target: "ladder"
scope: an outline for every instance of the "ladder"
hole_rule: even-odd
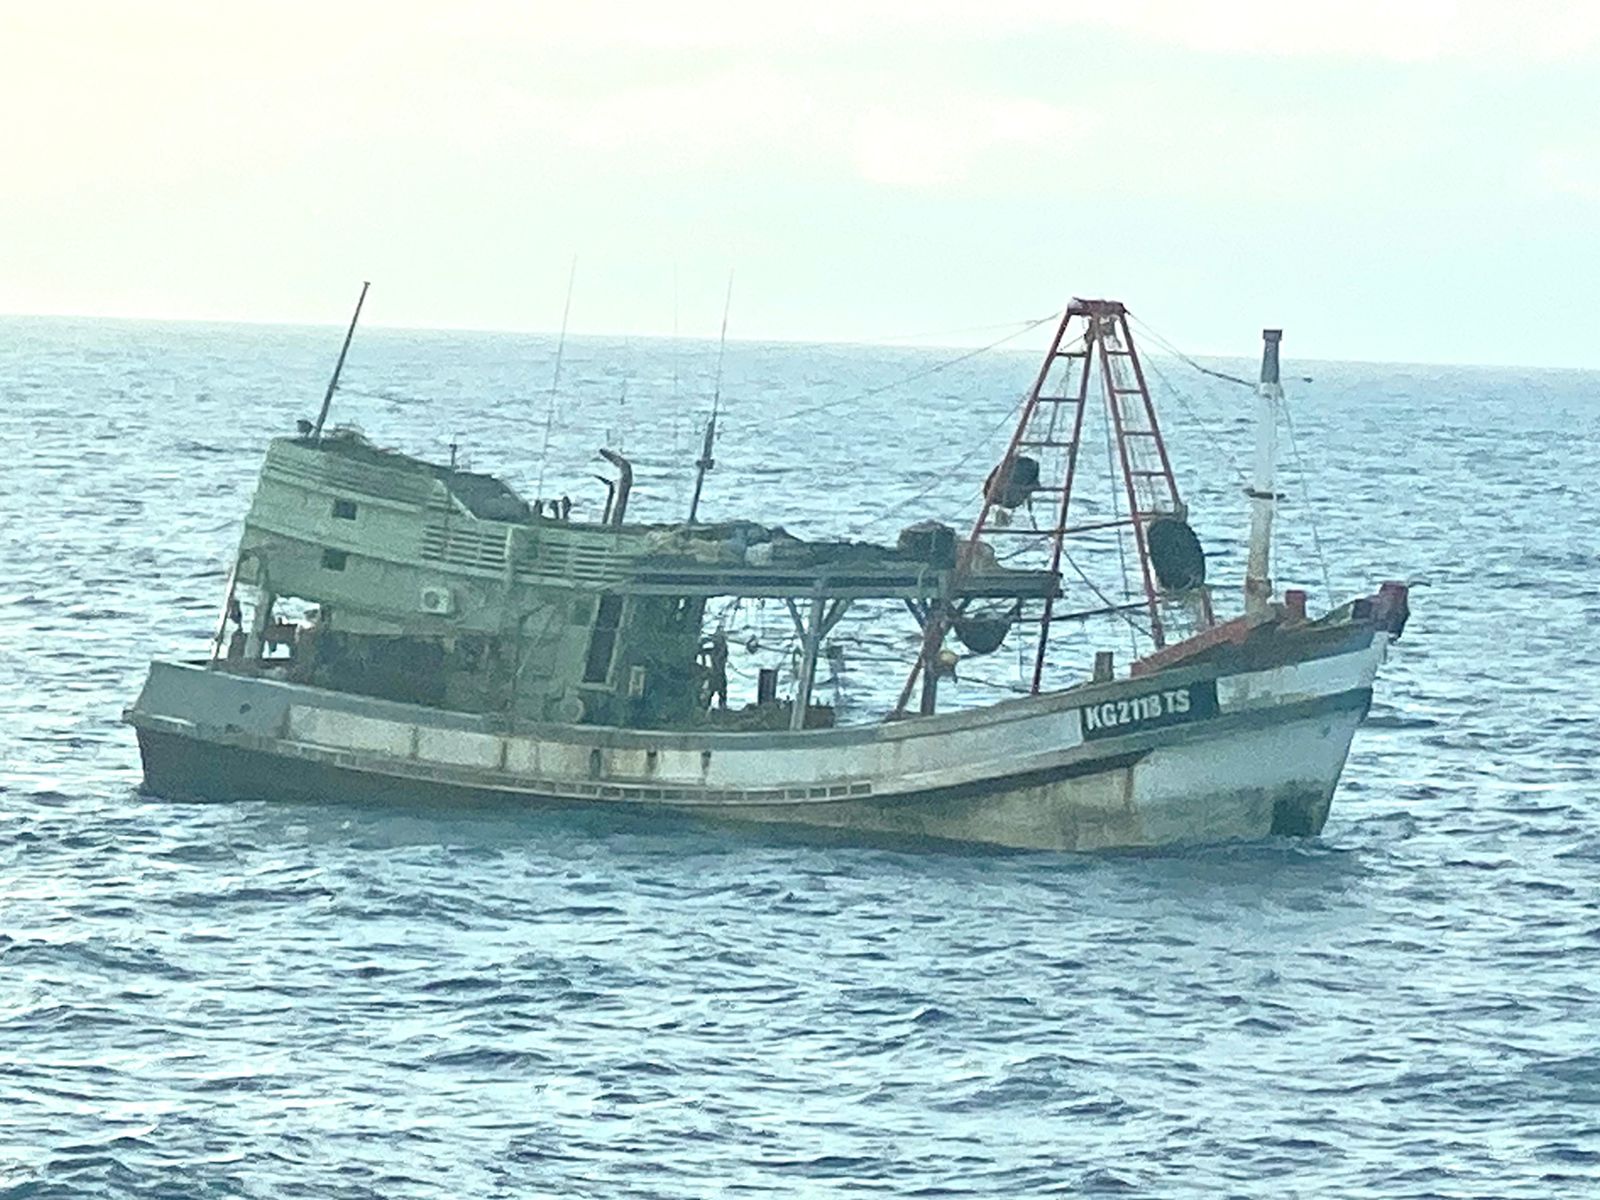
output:
[[[1166,645],[1170,637],[1187,637],[1213,624],[1209,596],[1203,587],[1191,594],[1171,594],[1162,589],[1152,562],[1148,534],[1151,523],[1162,516],[1183,520],[1186,514],[1129,325],[1126,307],[1118,301],[1073,299],[1056,328],[1003,459],[985,483],[983,502],[957,570],[969,570],[1003,544],[1007,560],[1031,546],[1058,578],[1068,538],[1115,529],[1118,539],[1131,529],[1143,590],[1143,602],[1113,608],[1144,609],[1155,648]],[[1111,432],[1112,474],[1120,477],[1122,496],[1113,498],[1115,515],[1072,523],[1071,505],[1096,377]],[[932,613],[925,625],[924,649],[901,694],[901,712],[920,672],[930,668],[952,623],[950,614]],[[1056,597],[1047,597],[1037,618],[1038,632],[1030,691],[1041,691]],[[1048,500],[1050,516],[1042,524],[1035,519],[1034,499]],[[925,685],[923,711],[931,710],[931,689]]]

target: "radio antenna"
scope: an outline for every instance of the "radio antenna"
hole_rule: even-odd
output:
[[[720,406],[720,392],[722,380],[726,340],[734,275],[730,269],[721,329],[713,398],[713,406],[704,435],[701,456],[697,462],[697,474],[688,517],[688,524],[695,524],[705,476],[714,466],[713,449]]]
[[[326,391],[311,437],[313,444],[319,443],[334,393],[338,385],[339,380],[367,292],[370,286],[370,281],[364,281],[331,378]]]
[[[540,456],[538,482],[535,496],[542,500],[544,484],[562,364],[575,279],[577,258],[574,254],[569,271],[569,279],[555,359]]]

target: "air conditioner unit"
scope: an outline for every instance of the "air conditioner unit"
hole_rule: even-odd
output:
[[[453,592],[448,586],[430,586],[422,588],[420,596],[420,608],[422,612],[434,615],[452,615],[455,611],[455,597]]]

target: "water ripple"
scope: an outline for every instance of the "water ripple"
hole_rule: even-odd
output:
[[[0,481],[0,1074],[0,1197],[882,1196],[1590,1196],[1599,1194],[1600,810],[1597,544],[1582,521],[1551,520],[1540,488],[1557,478],[1585,497],[1600,489],[1600,379],[1594,375],[1322,364],[1295,398],[1299,439],[1314,461],[1323,538],[1349,591],[1386,577],[1427,577],[1322,840],[1090,858],[873,846],[592,816],[266,805],[185,806],[138,795],[137,749],[117,719],[152,655],[191,655],[205,640],[264,440],[316,406],[330,354],[317,330],[0,320],[0,434],[13,450]],[[977,483],[918,469],[959,457],[965,427],[989,429],[1032,373],[1026,355],[972,360],[920,398],[940,419],[904,422],[902,394],[864,400],[850,421],[768,426],[775,414],[890,381],[929,360],[921,351],[747,345],[727,354],[727,431],[707,500],[719,512],[752,495],[796,533],[855,531],[931,481],[928,508],[955,515]],[[374,331],[352,351],[352,379],[426,404],[342,398],[339,414],[388,441],[440,456],[459,430],[475,466],[527,483],[538,421],[525,398],[554,350],[545,339]],[[637,460],[640,514],[679,511],[716,347],[574,339],[554,434],[563,487],[582,493],[592,446],[617,434]],[[1220,575],[1239,574],[1243,517],[1228,463],[1187,443],[1182,413],[1172,416],[1185,485]],[[871,705],[896,688],[904,624],[886,610],[847,668]],[[1281,579],[1319,586],[1303,513],[1286,506]],[[1232,437],[1235,397],[1201,387],[1192,407]],[[627,413],[618,410],[616,362],[631,372]],[[757,634],[787,617],[745,614]]]

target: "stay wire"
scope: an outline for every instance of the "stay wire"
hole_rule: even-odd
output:
[[[1113,514],[1118,523],[1113,531],[1116,542],[1124,602],[1128,601],[1132,595],[1125,545],[1124,528],[1120,523],[1122,519],[1113,441],[1112,421],[1108,419],[1103,421],[1108,468],[1108,481],[1112,498]],[[1134,659],[1139,655],[1136,635],[1130,630],[1130,646]],[[1135,519],[1130,511],[1130,522]]]
[[[1234,457],[1213,433],[1201,414],[1184,398],[1182,394],[1154,362],[1145,359],[1143,363],[1156,378],[1165,392],[1188,418],[1213,451],[1225,462],[1244,487],[1249,488],[1249,479]]]
[[[785,420],[823,411],[844,403],[868,398],[932,375],[1003,345],[1060,316],[1059,312],[1047,317],[1020,323],[1012,322],[945,332],[949,335],[967,332],[986,332],[997,329],[1011,330],[1007,336],[977,349],[966,351],[951,359],[893,381],[845,398],[827,401],[809,408],[772,417],[772,421]],[[429,403],[426,397],[394,391],[366,391],[341,382],[338,391],[365,398],[398,403]],[[680,384],[678,360],[679,336],[677,315],[675,306],[673,339],[672,396],[676,402]],[[916,337],[939,336],[935,334],[903,335],[899,338],[880,338],[870,344],[881,344],[894,340],[909,340]]]
[[[948,477],[963,468],[987,448],[988,444],[1000,430],[1012,423],[1028,401],[1029,395],[1024,393],[998,422],[980,437],[966,453],[944,470],[942,475],[924,488],[884,510],[871,520],[853,528],[852,533],[860,534],[872,529],[928,495],[945,483]],[[980,486],[969,496],[981,499],[983,492]],[[1043,322],[1034,320],[1027,328],[1035,328]],[[1011,335],[1017,337],[1025,329]]]
[[[1121,498],[1118,494],[1116,465],[1113,442],[1112,422],[1108,419],[1102,421],[1106,449],[1109,490],[1112,498],[1113,516],[1118,523],[1114,529],[1124,596],[1125,601],[1131,597],[1131,586],[1126,557],[1124,532],[1121,522]]]
[[[1060,318],[1061,313],[1057,312],[1028,322],[1005,336],[986,345],[963,353],[885,384],[879,385],[854,394],[767,418],[771,423],[811,416],[876,396],[931,376],[998,348],[1049,322]]]
[[[1131,311],[1127,314],[1148,336],[1164,349],[1199,373],[1254,390],[1257,385],[1255,381],[1249,380],[1207,367],[1179,349]]]
[[[1331,608],[1335,603],[1330,574],[1310,494],[1309,483],[1309,474],[1299,450],[1289,405],[1285,402],[1282,407],[1292,453],[1294,457],[1304,505],[1315,551],[1321,572],[1327,604]]]
[[[1107,609],[1126,622],[1135,632],[1151,638],[1149,629],[1139,624],[1121,607],[1108,598],[1078,565],[1071,555],[1063,551],[1063,557],[1082,581],[1097,598],[1105,605]]]
[[[430,403],[426,398],[401,393],[390,390],[375,391],[352,387],[341,382],[337,388],[337,392],[367,399],[379,400],[397,404],[425,404]]]
[[[1295,462],[1307,518],[1329,606],[1335,602],[1331,579],[1309,488],[1309,475],[1299,450],[1289,405],[1285,402],[1282,406],[1286,428]],[[1159,345],[1184,363],[1202,374],[1254,390],[1258,383],[1206,367],[1179,349],[1141,319],[1129,312],[1129,316]],[[1193,414],[1158,369],[1152,368],[1185,409]],[[1242,476],[1236,465],[1234,471]]]
[[[880,345],[898,342],[909,342],[932,338],[961,336],[971,334],[987,333],[1014,329],[1020,325],[1026,325],[1028,321],[1008,321],[956,329],[948,329],[907,334],[876,336],[865,344]]]
[[[1025,395],[959,459],[941,472],[935,480],[912,495],[883,510],[873,519],[857,527],[854,532],[858,534],[871,530],[933,492],[987,448],[990,441],[999,431],[1012,422],[1027,400]],[[981,488],[976,494],[982,495]]]

